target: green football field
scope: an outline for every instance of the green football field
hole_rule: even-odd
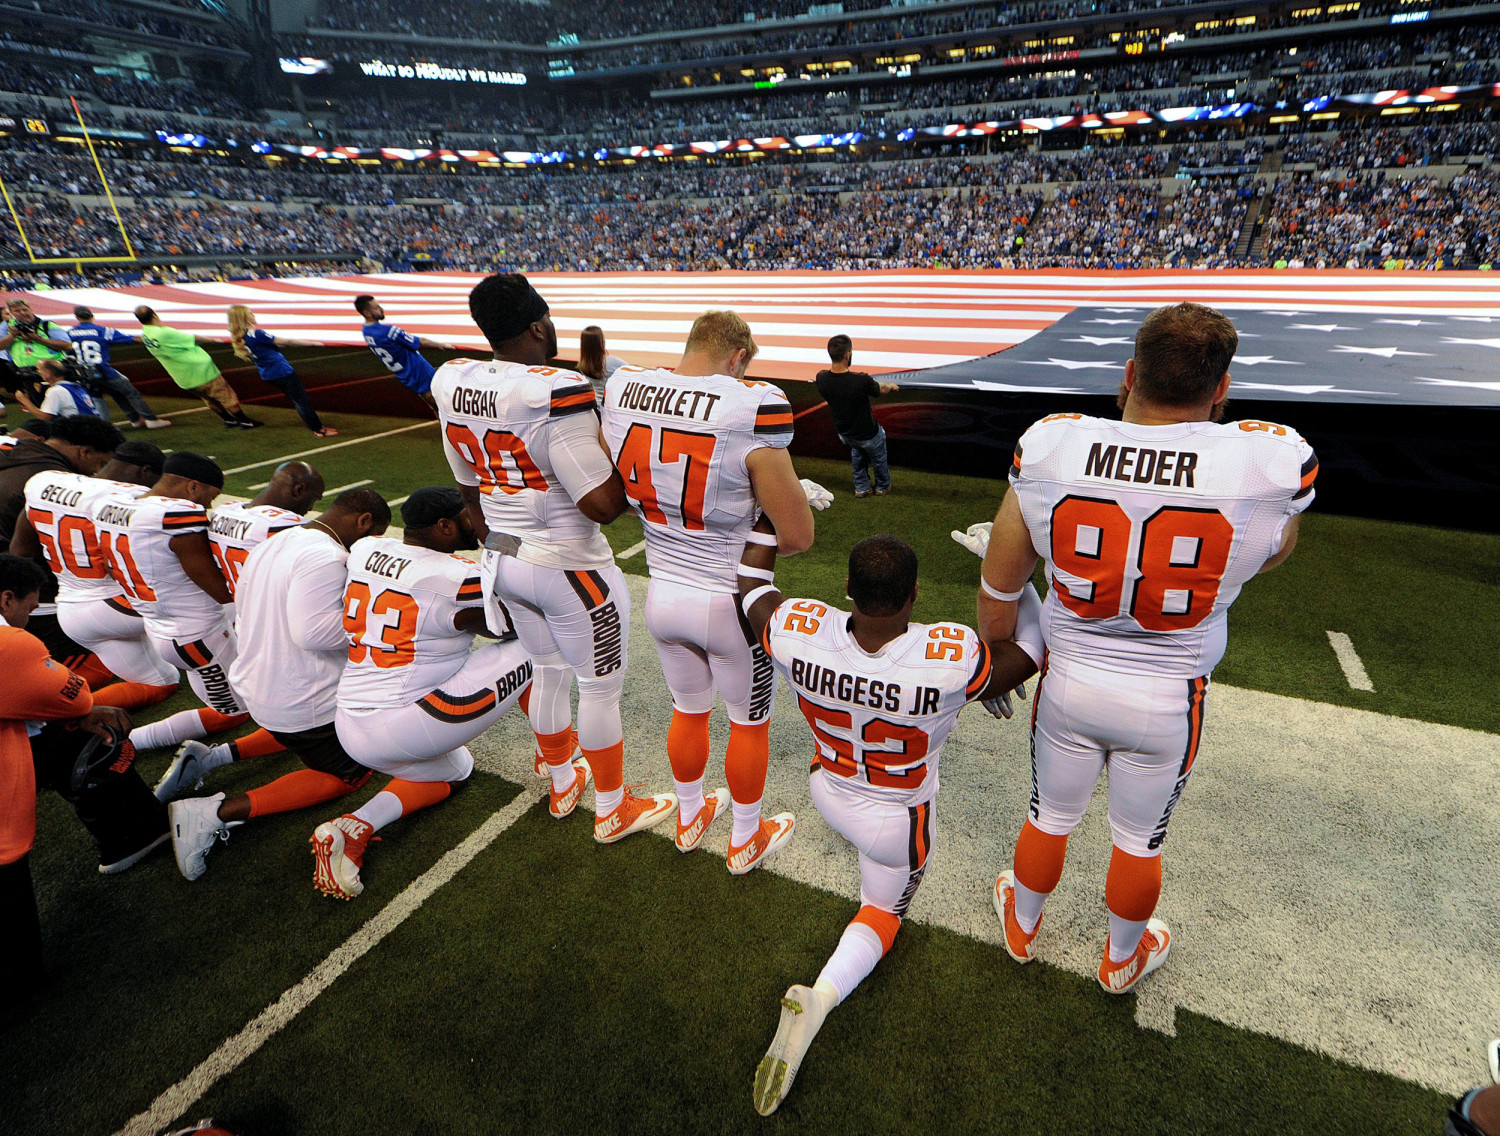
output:
[[[986,940],[916,916],[871,979],[828,1019],[785,1106],[767,1121],[750,1108],[751,1074],[776,1025],[776,997],[790,981],[812,981],[857,904],[847,895],[764,870],[735,880],[713,854],[678,855],[667,841],[644,836],[601,850],[578,824],[551,821],[534,784],[483,771],[448,803],[388,828],[364,896],[342,905],[312,890],[306,838],[323,813],[274,816],[238,832],[201,881],[187,885],[165,852],[116,879],[98,876],[86,834],[60,800],[42,798],[34,867],[53,982],[0,1019],[0,1134],[156,1134],[208,1115],[238,1133],[743,1132],[1439,1133],[1448,1096],[1429,1078],[1390,1075],[1400,1056],[1335,1060],[1341,1042],[1294,1045],[1278,1027],[1250,1028],[1182,1008],[1168,1033],[1141,1027],[1134,998],[1109,999],[1086,974],[1046,961],[1021,970]],[[1289,699],[1500,735],[1493,628],[1500,625],[1500,537],[1313,513],[1290,563],[1247,586],[1232,615],[1229,651],[1214,682]],[[1004,482],[897,470],[893,495],[854,501],[844,462],[799,458],[798,470],[836,492],[811,551],[779,567],[782,590],[840,601],[848,546],[870,532],[891,531],[913,543],[922,560],[919,620],[972,619],[978,562],[947,535],[994,514]],[[229,473],[226,492],[250,497],[281,459],[306,457],[332,488],[367,483],[393,500],[449,478],[433,425],[371,415],[329,414],[343,436],[313,440],[286,408],[256,406],[265,430],[235,433],[185,400],[153,399],[177,424],[151,441],[213,455]],[[296,766],[282,755],[216,773],[210,790],[240,791]],[[644,574],[640,524],[626,517],[607,531],[626,573]],[[1348,635],[1376,690],[1353,690],[1329,642],[1329,631]],[[795,739],[772,762],[804,769],[809,738]],[[142,759],[148,781],[168,763],[164,750]],[[152,718],[192,705],[184,692],[148,714]],[[631,666],[659,670],[655,658],[634,654]]]

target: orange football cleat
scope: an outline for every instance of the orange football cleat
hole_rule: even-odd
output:
[[[679,814],[675,843],[679,851],[686,853],[696,849],[714,820],[728,809],[731,798],[727,788],[721,787],[707,797],[704,805],[687,825],[682,824]]]
[[[786,811],[769,818],[763,818],[755,835],[743,845],[730,844],[726,858],[728,869],[733,875],[744,875],[754,869],[768,856],[790,842],[795,824],[794,815]]]
[[[1000,874],[994,887],[993,898],[994,906],[1003,926],[1005,948],[1010,957],[1023,965],[1033,960],[1036,955],[1035,941],[1041,925],[1041,919],[1029,934],[1022,929],[1015,915],[1015,878],[1013,870],[1006,870]]]
[[[572,763],[576,776],[568,789],[560,793],[554,788],[549,790],[549,809],[552,816],[559,819],[569,816],[575,808],[592,777],[592,770],[586,759],[580,759]]]
[[[372,825],[346,813],[332,821],[319,825],[310,840],[315,861],[314,887],[331,898],[351,899],[362,893],[364,886],[360,878],[363,858],[374,832]]]
[[[1163,965],[1170,951],[1172,936],[1165,923],[1152,917],[1134,954],[1124,962],[1116,963],[1110,960],[1107,941],[1097,980],[1105,991],[1112,994],[1128,993],[1142,979]]]
[[[663,821],[677,806],[677,799],[674,793],[659,794],[642,798],[634,796],[630,790],[637,786],[627,786],[621,804],[607,816],[596,817],[594,835],[595,841],[605,844],[614,843],[634,833],[648,829]]]

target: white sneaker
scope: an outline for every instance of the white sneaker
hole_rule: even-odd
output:
[[[217,810],[226,797],[222,792],[208,797],[188,798],[173,802],[169,808],[169,818],[174,854],[179,868],[184,877],[190,881],[200,878],[206,872],[206,856],[218,840],[228,840],[229,826],[218,817]]]
[[[781,1012],[777,1031],[769,1048],[756,1070],[753,1096],[755,1108],[760,1115],[769,1116],[778,1108],[790,1090],[807,1050],[836,1001],[834,996],[803,985],[792,985],[781,1000]]]
[[[202,787],[208,766],[204,759],[209,755],[210,747],[201,741],[191,740],[182,743],[178,749],[172,763],[154,788],[154,794],[159,801],[165,802],[185,791]]]
[[[144,419],[146,429],[153,430],[168,428],[174,424],[169,420],[158,418],[153,419]]]
[[[360,877],[364,853],[375,832],[370,824],[350,814],[345,814],[315,828],[310,841],[315,859],[314,887],[331,898],[352,899],[361,894],[365,887]]]

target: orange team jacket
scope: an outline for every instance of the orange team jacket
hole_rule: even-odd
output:
[[[26,724],[28,720],[70,719],[89,714],[94,704],[87,682],[49,658],[43,642],[26,631],[0,625],[0,667],[6,678],[0,685],[0,864],[12,863],[31,850],[34,841],[36,821],[36,791],[35,774]]]

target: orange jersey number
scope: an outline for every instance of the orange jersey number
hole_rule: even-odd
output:
[[[527,489],[547,491],[546,480],[519,437],[507,431],[486,430],[482,443],[467,426],[451,422],[446,429],[447,440],[479,477],[483,492],[499,491],[511,494]]]
[[[675,474],[681,477],[680,495],[675,505],[668,499],[668,508],[674,510],[686,531],[701,531],[705,528],[704,513],[708,477],[717,442],[715,435],[663,428],[658,441],[656,428],[635,422],[628,430],[616,456],[616,465],[624,481],[626,496],[635,502],[648,523],[668,525],[670,521],[657,492],[657,477],[669,478]]]
[[[1133,524],[1116,501],[1070,496],[1058,503],[1052,515],[1052,561],[1055,568],[1081,582],[1054,581],[1060,603],[1083,619],[1104,619],[1128,613],[1144,630],[1161,632],[1185,630],[1199,625],[1211,612],[1228,562],[1235,531],[1223,513],[1212,509],[1169,507],[1158,510],[1141,527],[1137,565],[1140,573],[1127,603],[1124,596],[1128,551],[1132,542]]]
[[[850,739],[831,732],[828,728],[852,731],[851,713],[818,705],[799,694],[798,703],[816,739],[818,760],[824,769],[838,776],[854,778],[862,769],[869,784],[885,788],[908,789],[921,785],[929,771],[925,762],[930,746],[930,736],[919,727],[894,723],[877,718],[867,722],[861,730],[858,751]],[[901,749],[884,748],[899,741]]]
[[[961,629],[939,625],[931,628],[925,656],[928,660],[935,660],[949,662],[961,662],[963,657],[963,633]]]
[[[791,610],[784,622],[785,630],[798,632],[809,635],[817,634],[822,619],[826,617],[828,610],[825,605],[809,600],[800,600],[791,604]]]
[[[155,592],[145,581],[131,553],[129,536],[123,533],[113,536],[107,530],[99,534],[99,547],[101,555],[111,574],[131,599],[149,602],[157,600]]]
[[[351,641],[349,660],[355,663],[370,661],[380,669],[393,669],[411,664],[415,656],[414,644],[418,619],[418,605],[411,595],[387,589],[372,598],[370,587],[359,581],[353,581],[347,586],[343,622]],[[383,622],[373,644],[368,623],[372,617]],[[387,619],[394,614],[394,622]]]
[[[229,589],[231,596],[235,594],[240,573],[249,555],[248,550],[227,546],[222,546],[217,542],[211,541],[211,550]]]

